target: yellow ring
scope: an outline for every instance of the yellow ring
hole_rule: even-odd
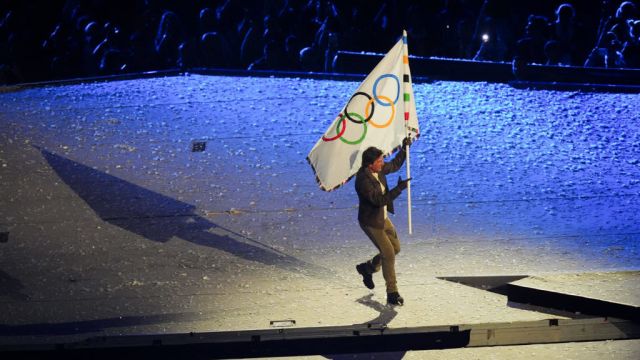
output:
[[[392,100],[390,98],[383,95],[378,95],[378,98],[386,101],[390,104],[392,111],[391,115],[387,122],[385,124],[381,125],[374,123],[372,118],[368,123],[374,127],[379,128],[385,128],[389,126],[395,117],[395,107]],[[369,118],[369,111],[370,105],[373,105],[374,98],[371,98],[367,103],[365,107],[365,118]]]

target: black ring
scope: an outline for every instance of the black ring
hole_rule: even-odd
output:
[[[363,121],[354,119],[349,115],[348,107],[351,102],[355,96],[360,95],[366,96],[369,100],[373,100],[371,96],[363,92],[356,92],[350,99],[346,106],[345,107],[345,113],[347,118],[354,123],[359,124],[365,123],[369,121],[372,117],[374,113],[375,107],[375,105],[373,101],[371,101],[371,107],[372,107],[370,115]]]

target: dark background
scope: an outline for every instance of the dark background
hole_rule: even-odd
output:
[[[637,67],[637,36],[632,40],[626,21],[616,18],[616,11],[624,1],[585,0],[581,1],[490,0],[412,1],[361,0],[341,1],[314,0],[244,1],[95,0],[33,1],[6,0],[0,3],[0,83],[14,83],[137,72],[153,70],[202,67],[240,69],[333,72],[333,59],[337,50],[386,52],[406,29],[408,33],[410,54],[419,56],[511,62],[516,55],[528,62],[583,66],[594,49],[607,49],[622,54],[628,44],[626,62],[618,62],[612,54],[608,64],[599,56],[587,66]],[[563,3],[572,5],[576,15],[563,30],[555,30],[556,10]],[[530,15],[542,16],[537,35],[526,31]],[[558,41],[553,48],[557,56],[565,55],[562,61],[548,55],[544,47],[550,41]],[[634,2],[630,2],[627,19],[638,19]],[[491,36],[481,52],[482,34]],[[604,36],[608,32],[618,35]]]

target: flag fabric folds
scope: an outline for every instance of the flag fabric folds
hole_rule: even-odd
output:
[[[369,146],[374,146],[382,150],[385,156],[389,155],[402,144],[402,140],[407,136],[414,138],[419,137],[419,128],[411,81],[408,59],[406,31],[403,36],[365,79],[311,150],[307,158],[314,171],[320,187],[327,192],[344,185],[358,170],[361,164],[361,155]]]

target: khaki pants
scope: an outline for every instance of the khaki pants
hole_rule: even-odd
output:
[[[372,259],[367,262],[370,273],[378,272],[382,267],[383,276],[385,280],[387,293],[398,292],[395,270],[395,255],[399,253],[400,249],[400,243],[394,226],[391,221],[387,218],[383,229],[379,229],[367,226],[360,223],[361,228],[379,250],[379,254],[375,255]]]

